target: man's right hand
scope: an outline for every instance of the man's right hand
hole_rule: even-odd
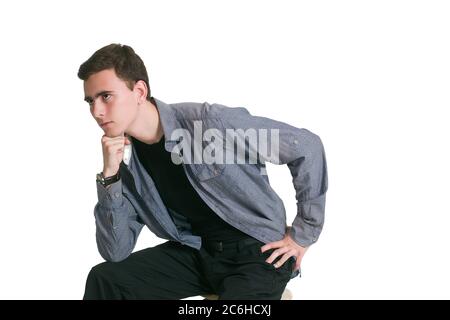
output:
[[[124,155],[124,146],[131,143],[129,139],[123,135],[115,137],[108,137],[105,135],[103,135],[101,140],[102,144],[103,156],[104,164],[103,169],[103,173],[104,177],[109,177],[115,175],[118,171],[122,160]]]

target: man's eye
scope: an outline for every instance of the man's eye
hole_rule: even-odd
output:
[[[103,97],[104,100],[109,100],[111,96],[110,94],[104,94]]]

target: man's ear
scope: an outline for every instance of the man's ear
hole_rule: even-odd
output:
[[[133,90],[134,91],[136,92],[138,101],[139,104],[143,103],[146,99],[148,91],[147,85],[146,85],[145,81],[141,80],[138,80],[135,84]]]

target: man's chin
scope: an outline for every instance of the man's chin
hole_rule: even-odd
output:
[[[119,131],[115,130],[110,130],[106,129],[108,130],[103,130],[105,134],[105,136],[112,138],[120,136],[124,136],[124,132]]]

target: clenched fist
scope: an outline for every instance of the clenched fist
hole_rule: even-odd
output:
[[[124,155],[124,146],[131,143],[129,139],[123,135],[115,137],[110,137],[103,135],[101,140],[102,144],[103,158],[104,162],[103,171],[103,176],[108,177],[115,175],[118,171],[122,160]]]

